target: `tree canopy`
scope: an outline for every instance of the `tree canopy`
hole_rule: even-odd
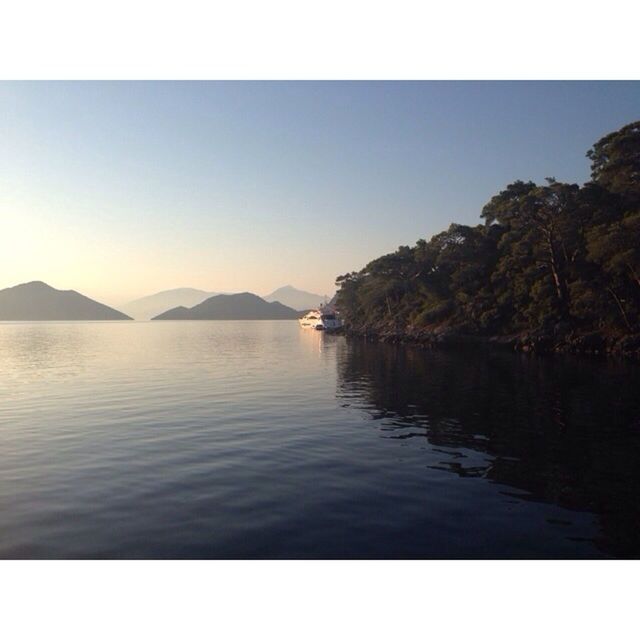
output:
[[[640,120],[603,137],[586,153],[591,162],[591,180],[582,186],[547,179],[545,184],[517,181],[508,185],[486,203],[480,215],[485,223],[474,226],[452,224],[446,231],[376,259],[360,270],[339,277],[337,302],[347,326],[357,329],[384,325],[398,329],[451,327],[472,335],[509,335],[524,331],[547,330],[561,326],[616,335],[640,332]]]

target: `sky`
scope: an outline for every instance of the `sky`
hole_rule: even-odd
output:
[[[578,184],[589,180],[588,148],[603,135],[640,118],[640,82],[0,82],[0,288],[39,279],[59,289],[73,289],[114,306],[167,288],[192,287],[213,291],[250,291],[264,295],[285,284],[322,294],[332,294],[336,276],[364,267],[370,260],[445,229],[452,222],[478,225],[483,204],[515,179],[542,181],[548,176]]]

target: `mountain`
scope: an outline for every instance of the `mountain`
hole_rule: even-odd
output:
[[[72,290],[57,290],[43,282],[35,281],[0,290],[0,321],[37,321],[60,320],[131,320],[130,317],[112,308],[91,299]]]
[[[306,310],[316,308],[321,304],[325,302],[325,296],[320,295],[297,289],[290,285],[279,288],[267,296],[263,296],[264,300],[271,302],[277,302],[297,310]]]
[[[295,319],[299,316],[299,312],[278,302],[267,302],[258,296],[246,292],[237,294],[222,294],[211,297],[190,309],[183,306],[176,307],[151,319],[156,320],[253,320],[276,319]]]
[[[130,315],[137,320],[148,320],[168,310],[178,306],[191,307],[200,303],[208,298],[218,294],[215,292],[208,292],[192,288],[178,288],[160,292],[134,300],[122,306],[123,311]]]

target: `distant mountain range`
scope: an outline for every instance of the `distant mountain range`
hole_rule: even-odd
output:
[[[208,292],[193,288],[178,288],[159,292],[155,294],[139,298],[121,306],[122,310],[137,320],[149,320],[166,311],[180,306],[189,307],[196,305],[210,297],[218,294],[218,292]]]
[[[316,308],[322,304],[325,300],[325,296],[320,295],[297,289],[289,284],[276,290],[263,298],[268,302],[279,302],[287,306],[297,310],[306,310]]]
[[[103,320],[132,320],[129,316],[103,304],[95,301],[73,290],[58,290],[41,281],[35,281],[0,290],[0,320],[7,321]]]
[[[297,289],[289,285],[280,288],[263,298],[251,293],[231,294],[222,294],[191,288],[181,288],[163,291],[129,302],[121,307],[124,313],[87,297],[73,290],[64,291],[56,289],[39,280],[0,290],[0,320],[16,321],[25,320],[128,320],[135,318],[140,320],[161,319],[291,319],[299,317],[299,311],[318,307],[326,299],[322,296]]]
[[[125,304],[120,307],[127,314],[138,320],[148,320],[177,307],[183,307],[190,308],[213,296],[224,295],[219,292],[210,292],[193,288],[177,288],[163,291],[137,299]],[[262,298],[268,302],[278,302],[286,306],[299,311],[318,307],[325,300],[324,296],[297,289],[290,285],[286,285],[276,290],[272,293]]]
[[[256,320],[279,319],[295,319],[299,316],[299,312],[278,302],[268,302],[254,294],[246,292],[235,294],[222,294],[213,296],[191,308],[180,306],[169,310],[151,319],[154,320]]]

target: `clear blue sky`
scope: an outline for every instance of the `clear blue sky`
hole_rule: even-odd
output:
[[[220,291],[248,290],[263,294],[285,283],[320,293],[332,293],[335,276],[364,266],[369,260],[446,228],[453,221],[476,225],[485,202],[510,181],[520,178],[541,181],[547,176],[581,183],[589,178],[587,150],[600,136],[640,117],[640,82],[469,82],[345,82],[233,83],[225,82],[24,83],[0,82],[0,215],[4,231],[0,237],[0,287],[38,278],[60,288],[74,288],[112,304],[167,288],[189,286]]]

